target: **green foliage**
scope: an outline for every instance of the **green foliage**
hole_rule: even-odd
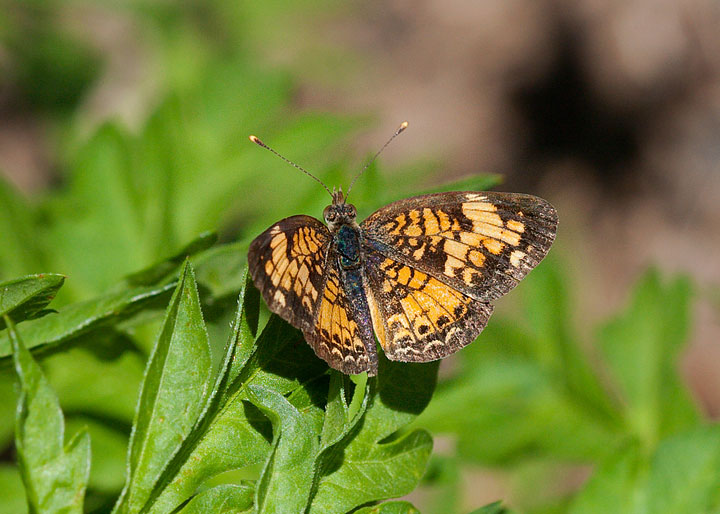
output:
[[[380,378],[358,377],[355,383],[339,373],[328,374],[326,365],[314,356],[300,333],[273,315],[257,340],[259,295],[246,278],[223,358],[214,373],[210,346],[192,264],[186,262],[177,281],[145,370],[128,448],[126,482],[112,512],[207,512],[225,509],[229,512],[311,512],[348,511],[364,504],[406,494],[416,486],[424,471],[433,444],[427,431],[399,432],[422,411],[432,397],[438,366],[417,366],[386,362]],[[57,398],[30,354],[21,344],[18,333],[7,316],[9,338],[21,387],[16,444],[30,510],[80,512],[90,467],[90,437],[84,428],[63,447],[63,418]],[[224,472],[245,467],[254,480],[216,486],[198,493],[198,487]],[[100,449],[112,448],[112,437],[95,429]],[[15,295],[16,304],[27,302],[30,295]],[[37,297],[46,294],[44,288],[35,288]],[[17,305],[8,304],[8,311],[17,312]],[[29,327],[45,320],[26,322]],[[101,490],[102,478],[93,485]],[[106,487],[114,484],[105,477]]]
[[[38,365],[24,346],[10,318],[6,314],[4,318],[12,346],[15,368],[20,384],[20,392],[16,417],[15,443],[18,454],[18,461],[30,512],[83,513],[84,492],[88,481],[90,462],[90,438],[85,430],[79,431],[64,445],[64,418],[57,398]]]
[[[65,276],[54,274],[45,274],[43,275],[33,275],[6,282],[0,284],[0,316],[6,315],[17,323],[27,319],[37,318],[49,312],[42,309],[50,303],[64,282]],[[5,327],[3,320],[0,324],[0,329]]]
[[[648,271],[637,283],[629,306],[598,329],[596,346],[601,352],[601,365],[592,365],[578,344],[579,337],[571,325],[570,301],[560,269],[552,260],[541,265],[519,288],[525,303],[523,321],[495,318],[478,341],[460,354],[460,373],[440,383],[432,403],[416,422],[436,433],[452,434],[458,447],[454,459],[436,462],[430,481],[439,485],[448,499],[454,495],[455,482],[443,482],[442,477],[455,473],[443,468],[477,464],[515,471],[520,481],[526,465],[544,466],[546,478],[554,476],[550,470],[559,463],[594,463],[599,468],[570,506],[556,512],[642,512],[709,512],[717,507],[720,474],[717,465],[717,426],[705,424],[678,373],[677,358],[688,338],[692,293],[689,281],[683,276],[664,282],[657,271]],[[524,499],[524,511],[542,511],[553,498],[547,496]],[[534,483],[532,489],[551,489],[551,479]]]

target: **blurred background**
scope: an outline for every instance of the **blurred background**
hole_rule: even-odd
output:
[[[682,344],[670,362],[698,424],[720,417],[720,33],[720,4],[713,0],[402,0],[351,2],[320,0],[248,2],[243,0],[111,1],[0,0],[0,279],[44,271],[69,275],[57,305],[90,298],[110,289],[123,276],[175,252],[204,230],[219,230],[223,241],[239,241],[240,248],[274,220],[302,212],[318,217],[328,200],[318,185],[246,140],[251,133],[333,185],[343,185],[406,118],[411,126],[356,185],[354,201],[364,216],[400,195],[411,195],[469,175],[482,174],[496,189],[538,194],[557,206],[560,218],[558,237],[549,262],[534,283],[498,303],[498,326],[513,331],[522,324],[524,303],[543,305],[543,287],[563,287],[565,300],[548,318],[562,317],[570,340],[605,389],[613,389],[612,365],[605,372],[595,338],[643,310],[642,289],[656,291],[658,324],[676,303],[677,280],[688,284]],[[519,404],[517,411],[494,424],[491,410],[475,425],[452,424],[446,420],[503,399],[537,401],[532,392],[498,386],[507,378],[499,364],[476,378],[492,382],[488,389],[461,376],[469,365],[487,366],[470,353],[443,363],[438,396],[459,402],[455,411],[433,406],[418,422],[436,435],[434,460],[425,483],[411,498],[423,512],[465,512],[500,498],[520,512],[564,512],[583,503],[573,499],[607,457],[598,447],[622,444],[632,429],[611,436],[591,434],[592,419],[568,410],[565,436],[583,433],[587,441],[561,451],[539,443],[537,432],[557,430],[546,417],[543,425]],[[97,385],[97,406],[119,382],[129,382],[125,411],[94,417],[96,439],[121,458],[96,474],[92,487],[99,498],[121,486],[124,452],[123,431],[129,426],[140,371],[120,360],[111,365],[131,367]],[[66,411],[87,412],[68,360],[46,363]],[[482,448],[463,447],[463,438],[487,426],[504,427],[488,437],[519,431],[503,452],[489,442]],[[13,481],[12,423],[1,431],[0,479]],[[498,329],[487,335],[486,347],[512,345],[513,339]],[[113,375],[100,365],[82,383]],[[609,329],[594,329],[631,305]],[[12,420],[13,402],[6,402],[0,418]],[[611,391],[622,411],[628,404],[621,391]],[[625,348],[618,348],[614,358],[622,363]]]

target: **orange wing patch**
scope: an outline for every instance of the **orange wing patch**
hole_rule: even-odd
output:
[[[325,262],[330,239],[330,235],[325,226],[313,218],[306,216],[295,216],[281,221],[268,229],[251,244],[249,263],[251,275],[271,311],[277,313],[299,328],[305,329],[313,326],[324,282]]]
[[[370,308],[376,334],[388,358],[395,360],[423,362],[441,358],[470,343],[484,327],[492,311],[492,307],[488,304],[477,301],[423,272],[376,253],[368,253],[368,271]]]

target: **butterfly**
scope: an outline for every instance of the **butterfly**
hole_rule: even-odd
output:
[[[509,292],[545,257],[555,238],[558,220],[555,208],[540,197],[525,194],[494,192],[446,192],[412,197],[388,204],[358,224],[356,207],[346,201],[341,189],[331,191],[332,202],[323,212],[324,222],[307,215],[292,216],[275,223],[251,242],[248,257],[250,274],[269,309],[303,332],[307,342],[328,365],[346,374],[377,374],[378,358],[375,336],[388,359],[409,362],[425,362],[444,358],[472,342],[485,327],[494,309],[490,302]],[[252,135],[251,140],[284,158]],[[408,125],[405,121],[383,148]],[[303,172],[322,182],[292,162]]]

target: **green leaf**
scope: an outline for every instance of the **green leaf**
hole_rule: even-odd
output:
[[[42,315],[42,311],[54,298],[57,292],[63,284],[65,276],[57,274],[38,274],[18,278],[7,282],[0,283],[0,316],[7,314],[16,323]],[[0,318],[0,330],[6,327]]]
[[[254,350],[254,337],[257,331],[257,316],[259,295],[257,291],[252,285],[246,269],[243,275],[245,285],[240,294],[237,311],[232,330],[226,346],[225,357],[206,405],[197,422],[163,472],[148,502],[158,512],[165,512],[173,509],[183,501],[207,478],[225,470],[221,468],[212,473],[204,474],[205,466],[212,467],[214,454],[204,455],[206,440],[214,441],[214,430],[223,423],[217,420],[231,397],[227,395],[229,387],[247,361]],[[259,433],[248,444],[239,434],[230,439],[231,444],[247,444],[252,450],[239,453],[229,453],[228,457],[248,458],[255,450],[265,454],[267,443]],[[252,427],[247,426],[248,434]],[[254,449],[251,443],[257,443]]]
[[[367,392],[370,391],[360,387],[356,388],[357,397],[363,396],[359,399],[364,405],[361,411],[356,408],[356,412],[352,412],[346,397],[350,384],[350,378],[342,373],[332,370],[322,430],[320,440],[322,449],[329,448],[336,443],[346,435],[353,420],[353,418],[364,413],[367,402]],[[367,375],[363,375],[367,385]]]
[[[441,382],[429,406],[414,425],[426,427],[436,434],[452,434],[457,441],[457,455],[464,461],[487,465],[504,466],[529,456],[543,456],[564,459],[584,459],[591,460],[602,457],[608,447],[616,443],[619,434],[606,423],[598,423],[595,410],[581,404],[572,395],[559,371],[543,369],[538,361],[536,348],[544,343],[516,322],[494,318],[475,343],[463,349],[459,356],[461,368],[456,377]]]
[[[696,425],[700,418],[692,399],[676,368],[678,356],[689,336],[691,288],[689,281],[683,277],[674,279],[667,284],[662,284],[658,272],[650,271],[640,280],[635,289],[631,303],[625,311],[602,327],[599,334],[600,346],[609,365],[613,377],[617,380],[623,399],[624,411],[628,424],[641,440],[651,448],[660,439],[670,434]]]
[[[27,348],[31,349],[36,356],[44,355],[64,349],[70,345],[79,341],[81,336],[85,336],[95,331],[129,318],[140,310],[154,305],[175,287],[175,284],[168,284],[160,287],[138,288],[104,295],[95,299],[70,305],[57,314],[25,323],[18,329],[23,340],[27,342]],[[0,334],[0,368],[9,364],[11,351],[10,342],[7,335]]]
[[[239,514],[245,512],[251,512],[253,507],[253,502],[254,488],[247,485],[242,485],[224,484],[202,492],[197,495],[184,507],[180,510],[180,514],[205,514],[209,513],[218,514]]]
[[[260,385],[284,395],[289,394],[314,381],[326,373],[328,367],[316,357],[304,340],[301,333],[276,316],[272,316],[257,341],[243,335],[245,322],[235,324],[225,361],[230,370],[218,376],[215,388],[218,392],[203,418],[203,426],[197,428],[198,439],[191,441],[183,451],[182,466],[154,504],[151,512],[159,514],[170,511],[185,500],[206,480],[222,472],[264,462],[271,449],[271,427],[264,414],[248,401],[247,388],[252,384]],[[244,297],[257,306],[258,298],[256,290],[249,285]],[[244,318],[244,309],[238,311],[239,320]],[[231,352],[237,347],[237,355]],[[238,341],[246,341],[241,346]]]
[[[652,459],[647,487],[648,513],[681,512],[720,512],[720,425],[706,427],[700,427],[667,439],[662,442]]]
[[[51,223],[48,227],[48,243],[61,261],[63,272],[72,277],[72,282],[67,286],[75,290],[78,297],[107,289],[139,263],[149,262],[155,257],[144,238],[145,222],[138,195],[142,187],[131,174],[133,149],[131,136],[116,124],[106,123],[74,154],[71,163],[67,189],[58,202],[51,204],[48,214]]]
[[[634,443],[615,449],[604,464],[600,467],[576,498],[570,510],[573,514],[619,512],[631,514],[660,514],[670,512],[717,512],[720,506],[720,425],[692,429],[663,440],[649,459],[639,444]]]
[[[309,421],[281,395],[264,387],[251,385],[248,389],[248,398],[271,420],[273,427],[273,448],[262,472],[255,494],[256,509],[260,513],[269,512],[301,512],[306,506],[313,483],[312,464],[318,450],[319,442]]]
[[[610,428],[616,428],[620,426],[617,403],[608,394],[582,350],[578,340],[574,335],[570,327],[572,316],[570,308],[572,301],[567,291],[567,278],[563,275],[560,264],[550,259],[545,261],[533,271],[522,286],[525,296],[527,318],[531,325],[533,338],[536,342],[534,349],[535,357],[539,359],[544,369],[554,374],[562,380],[562,385],[568,393],[567,398],[588,414],[595,418],[595,422]]]
[[[115,507],[114,512],[137,512],[145,505],[162,471],[196,422],[209,392],[208,387],[211,370],[210,348],[191,266],[187,263],[169,306],[162,329],[146,368],[128,452],[128,474],[125,488]]]
[[[336,456],[331,465],[326,465],[318,484],[318,489],[311,506],[311,512],[347,511],[368,502],[400,496],[413,490],[423,475],[432,447],[432,438],[425,430],[416,430],[406,433],[395,433],[410,422],[427,406],[435,386],[438,366],[438,362],[420,365],[391,362],[381,358],[378,377],[372,380],[368,407],[353,436]]]
[[[364,507],[354,511],[353,514],[420,514],[420,511],[414,507],[411,503],[404,501],[391,501],[372,506]]]
[[[204,232],[173,255],[166,258],[140,271],[134,272],[126,277],[126,281],[133,286],[148,286],[157,284],[174,274],[187,258],[205,250],[213,246],[218,238],[216,232]]]
[[[20,383],[20,394],[16,419],[16,435],[15,442],[18,454],[18,460],[31,512],[49,512],[82,513],[84,494],[88,479],[90,464],[90,440],[86,430],[80,430],[64,445],[64,418],[57,398],[39,367],[23,344],[10,318],[4,316],[11,341],[16,372]]]
[[[87,416],[72,416],[68,415],[66,419],[66,431],[71,432],[86,429],[90,437],[92,450],[92,457],[88,485],[88,489],[114,498],[123,486],[125,477],[125,467],[124,463],[127,451],[127,436],[126,432],[113,427],[111,423],[105,423]],[[66,406],[64,411],[69,412]]]

